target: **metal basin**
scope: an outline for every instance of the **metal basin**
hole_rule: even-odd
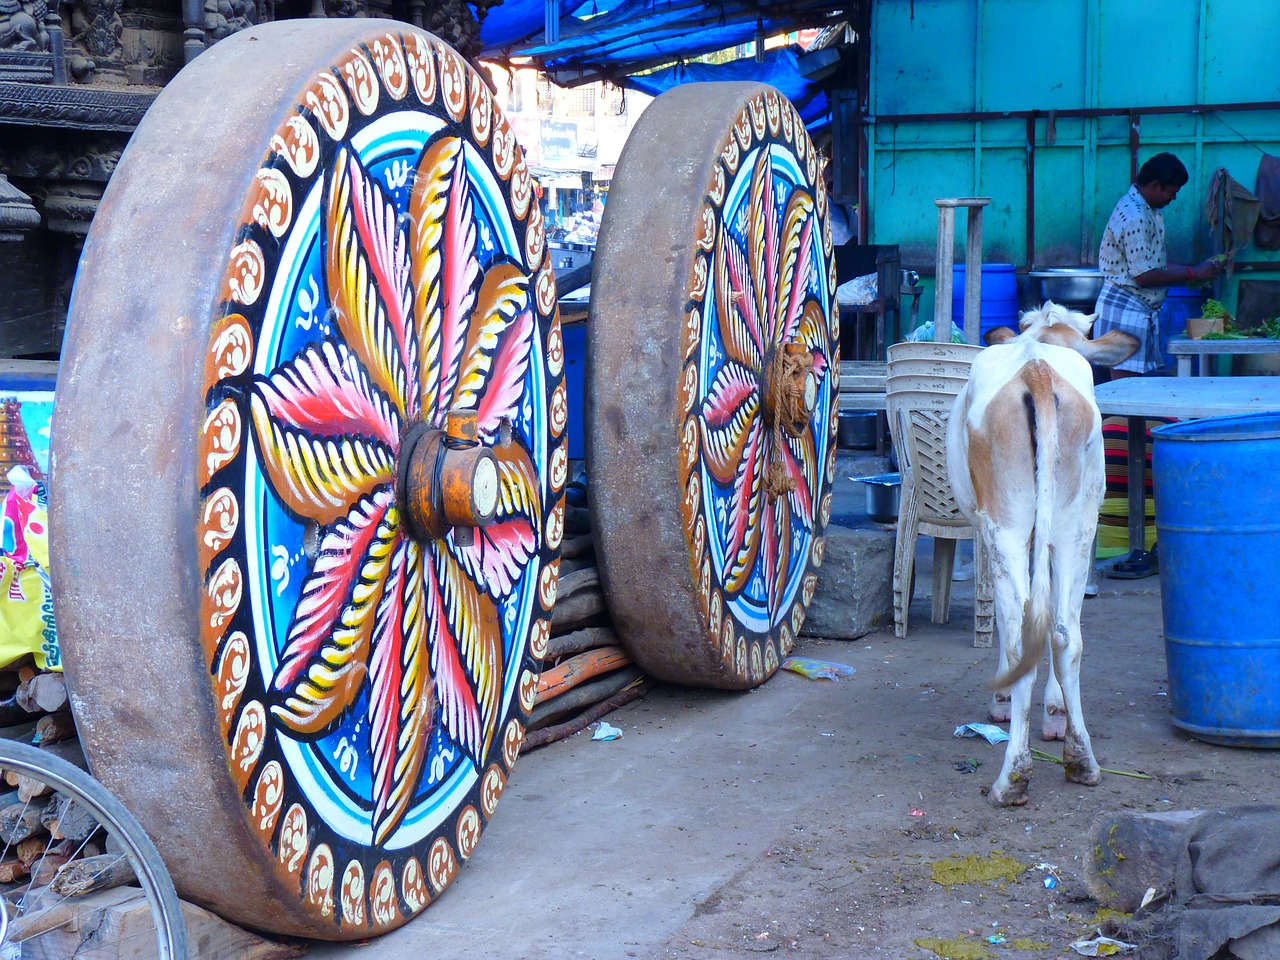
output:
[[[1045,268],[1029,272],[1028,276],[1031,280],[1039,303],[1048,300],[1069,305],[1094,304],[1101,290],[1103,279],[1101,272],[1094,268]]]
[[[901,473],[892,473],[851,478],[864,484],[865,494],[865,512],[870,519],[877,522],[887,523],[896,521],[898,517],[901,487]]]
[[[877,415],[873,412],[840,411],[838,422],[838,446],[847,449],[873,449],[876,445],[876,431]]]

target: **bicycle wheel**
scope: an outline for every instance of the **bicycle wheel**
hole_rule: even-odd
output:
[[[30,877],[52,874],[48,883],[39,886],[29,881],[0,896],[0,960],[65,956],[75,937],[93,930],[93,924],[82,923],[90,910],[100,908],[68,888],[68,869],[100,846],[105,852],[98,856],[87,879],[122,870],[121,859],[126,860],[150,908],[159,960],[184,960],[187,956],[186,928],[176,891],[162,860],[140,823],[102,784],[67,761],[24,743],[0,739],[0,766],[34,782],[52,788],[54,794],[37,797],[0,809],[0,830],[4,835],[0,866],[14,861],[22,842],[16,839],[31,825],[40,826],[40,813],[68,801],[79,805],[77,839],[62,841],[71,847],[55,854],[56,845],[49,844],[29,862]],[[93,956],[94,946],[86,939],[72,955],[79,957]],[[131,927],[120,932],[124,937],[152,933],[152,928]],[[66,863],[55,870],[51,857],[66,858]],[[63,820],[68,819],[67,807],[60,807]]]

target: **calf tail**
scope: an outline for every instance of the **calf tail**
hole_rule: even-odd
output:
[[[992,683],[993,688],[1006,688],[1036,669],[1053,626],[1053,616],[1050,545],[1054,505],[1056,500],[1056,455],[1058,448],[1058,419],[1050,366],[1042,360],[1033,360],[1023,369],[1022,376],[1028,392],[1025,397],[1031,437],[1035,452],[1035,509],[1030,561],[1030,585],[1028,598],[1024,605],[1022,623],[1022,650],[1020,659]]]

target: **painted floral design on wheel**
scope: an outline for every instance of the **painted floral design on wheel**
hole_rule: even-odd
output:
[[[460,138],[437,134],[416,163],[406,217],[354,151],[340,145],[322,189],[322,262],[332,333],[254,381],[251,396],[253,430],[260,462],[273,494],[314,533],[314,561],[301,589],[268,694],[271,714],[289,735],[302,739],[323,737],[351,710],[365,703],[369,733],[373,843],[382,844],[401,823],[418,788],[435,724],[482,770],[499,733],[504,657],[498,609],[538,550],[543,498],[534,460],[510,424],[520,402],[536,329],[528,273],[515,258],[497,257],[481,267],[471,185]],[[436,538],[411,535],[398,470],[404,439],[416,427],[443,429],[448,415],[471,411],[480,443],[492,447],[496,462],[496,515],[465,546],[453,531]]]
[[[822,241],[811,192],[776,176],[766,148],[758,151],[736,219],[727,214],[716,232],[712,263],[714,308],[723,358],[707,375],[709,382],[701,409],[703,463],[711,479],[724,493],[723,584],[727,601],[739,596],[758,575],[763,580],[763,600],[770,628],[785,614],[794,567],[808,562],[807,551],[793,551],[793,531],[813,533],[821,466],[812,415],[801,422],[786,422],[780,397],[790,364],[811,365],[809,410],[813,412],[816,389],[828,367],[828,320],[814,290],[815,249]]]

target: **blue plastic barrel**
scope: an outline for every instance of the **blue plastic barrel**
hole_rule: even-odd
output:
[[[983,338],[992,328],[1004,326],[1018,329],[1018,298],[1016,277],[1013,263],[984,263],[982,267],[981,286],[980,331]],[[966,277],[966,265],[962,263],[953,266],[952,314],[955,325],[963,329],[964,300]]]
[[[1280,490],[1280,412],[1173,423],[1153,429],[1153,471],[1166,650],[1174,725],[1199,740],[1231,746],[1280,747]]]
[[[1176,373],[1176,358],[1168,354],[1168,342],[1172,336],[1186,333],[1186,319],[1202,316],[1203,306],[1206,296],[1205,291],[1179,286],[1173,286],[1169,288],[1159,316],[1159,333],[1162,368],[1169,373]]]
[[[565,359],[564,363],[568,414],[566,430],[568,442],[568,455],[570,459],[579,460],[585,457],[584,407],[587,327],[585,322],[563,323],[562,332]]]

